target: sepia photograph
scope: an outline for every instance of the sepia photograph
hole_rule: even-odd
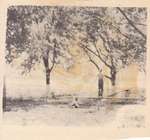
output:
[[[12,5],[7,8],[6,26],[5,55],[5,72],[3,78],[3,123],[7,125],[18,125],[25,126],[36,125],[59,126],[98,126],[100,127],[112,125],[117,128],[144,128],[146,124],[143,109],[146,105],[146,99],[147,99],[145,86],[146,82],[146,65],[147,43],[147,7],[101,7],[95,6],[91,7],[73,6],[56,6]]]

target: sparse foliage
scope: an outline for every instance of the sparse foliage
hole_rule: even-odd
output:
[[[84,17],[83,14],[81,18],[80,31],[79,29],[80,35],[80,42],[79,44],[88,57],[90,61],[90,62],[94,64],[98,70],[102,68],[100,64],[101,63],[102,63],[107,67],[110,69],[110,75],[104,75],[111,80],[113,86],[114,84],[115,86],[116,75],[119,70],[133,63],[138,63],[140,67],[144,70],[145,57],[146,49],[146,9],[142,8],[123,8],[127,11],[124,11],[120,8],[102,8],[98,10],[96,9],[86,9],[86,12],[83,10],[80,11],[84,13]],[[130,15],[131,19],[129,19],[125,13],[126,12]]]
[[[50,83],[50,76],[51,72],[56,64],[60,64],[62,60],[66,61],[69,60],[70,62],[71,57],[67,51],[68,46],[70,42],[73,38],[72,21],[71,10],[73,9],[62,7],[24,7],[20,6],[22,7],[10,7],[8,10],[7,36],[6,42],[7,44],[6,49],[7,47],[7,51],[6,58],[7,62],[11,63],[14,59],[19,57],[23,57],[23,63],[22,61],[21,65],[23,68],[23,73],[25,73],[30,72],[31,68],[32,70],[36,64],[42,62],[44,65],[46,73],[46,84],[49,85]]]
[[[146,46],[146,27],[147,12],[145,8],[123,8],[115,7],[117,8],[95,7],[50,7],[46,6],[42,7],[38,6],[12,6],[8,8],[7,28],[6,41],[6,59],[8,63],[11,63],[14,59],[18,58],[23,57],[23,61],[21,64],[25,73],[30,71],[37,63],[41,63],[44,65],[46,74],[46,84],[49,85],[50,83],[50,74],[56,64],[63,64],[67,61],[70,61],[71,57],[68,50],[71,47],[72,41],[76,41],[89,60],[98,70],[102,69],[101,64],[102,64],[109,68],[110,74],[104,76],[109,79],[110,79],[113,85],[115,85],[116,77],[117,72],[121,69],[129,65],[129,64],[136,63],[144,70],[145,66]]]

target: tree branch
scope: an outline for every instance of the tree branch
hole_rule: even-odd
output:
[[[103,42],[103,46],[106,51],[106,52],[110,53],[110,50],[106,47],[105,43],[106,45],[106,41],[104,37],[99,33],[99,35]]]
[[[109,76],[105,75],[104,76],[110,80],[113,79]]]
[[[103,63],[108,67],[111,68],[111,64],[110,66],[106,61],[107,60],[104,60],[100,54],[100,52],[99,52],[95,42],[93,42],[95,48],[98,54],[98,56]]]
[[[96,63],[95,61],[94,63],[94,61],[91,57],[88,52],[85,48],[83,48],[91,63],[94,64],[98,71],[99,71],[100,68],[99,67]]]
[[[91,57],[88,52],[85,48],[83,48],[89,59],[92,64],[94,64],[98,71],[100,70],[99,66],[95,63],[97,62],[94,62],[94,61]],[[111,80],[111,77],[106,75],[104,75],[107,79]]]
[[[108,22],[101,19],[102,18],[94,17],[96,18],[100,21],[103,22],[104,25],[107,24],[113,28],[115,29],[113,30],[115,30],[123,36],[128,39],[131,39],[128,37],[129,36],[121,32],[121,30],[117,27],[111,23],[106,23]]]
[[[49,70],[50,74],[51,72],[54,67],[56,62],[55,63],[56,53],[56,48],[57,44],[56,40],[52,41],[54,42],[54,46],[53,53],[52,65],[50,69]]]
[[[146,40],[146,36],[141,30],[136,27],[132,21],[133,20],[130,20],[123,10],[121,8],[117,7],[117,8],[120,12],[125,18],[128,22],[140,35]]]
[[[95,60],[93,60],[89,57],[90,62],[94,64],[98,71],[100,70],[99,66],[93,61]]]

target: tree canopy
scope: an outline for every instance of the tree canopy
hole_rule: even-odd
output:
[[[94,64],[97,69],[101,69],[101,63],[110,69],[110,75],[105,76],[111,80],[115,78],[118,71],[132,63],[136,63],[143,69],[145,68],[146,46],[146,27],[147,13],[146,8],[122,8],[116,7],[112,8],[106,7],[61,7],[53,6],[55,7],[43,6],[12,6],[8,8],[7,21],[6,46],[6,59],[9,64],[15,59],[21,57],[22,55],[25,56],[21,65],[23,68],[24,72],[29,72],[33,68],[35,64],[43,62],[45,68],[48,74],[50,73],[56,64],[64,63],[67,59],[68,62],[71,61],[71,56],[69,53],[68,48],[73,47],[71,42],[76,42],[87,56],[89,58],[90,62]]]

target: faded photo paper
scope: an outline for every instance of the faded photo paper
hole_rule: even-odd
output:
[[[30,135],[36,135],[44,132],[44,136],[38,137],[38,139],[49,138],[56,138],[59,132],[65,135],[70,132],[69,140],[73,135],[71,129],[81,133],[81,137],[88,132],[92,132],[94,139],[106,138],[104,139],[118,138],[132,136],[136,137],[141,136],[149,136],[149,121],[147,121],[149,116],[149,98],[147,84],[148,86],[148,54],[149,48],[148,44],[149,16],[149,8],[146,2],[143,5],[134,3],[124,5],[121,3],[112,6],[111,3],[96,3],[92,5],[90,1],[85,1],[85,5],[79,1],[77,5],[66,1],[60,3],[58,2],[37,3],[11,2],[5,3],[2,14],[4,20],[2,24],[4,33],[2,39],[2,61],[2,120],[3,138],[12,138],[6,135],[8,131],[12,135],[16,133],[14,139],[23,138],[27,137],[25,130],[30,131]],[[22,129],[23,133],[16,136]],[[54,133],[51,137],[49,130]],[[86,136],[87,140],[89,135],[85,135]]]

